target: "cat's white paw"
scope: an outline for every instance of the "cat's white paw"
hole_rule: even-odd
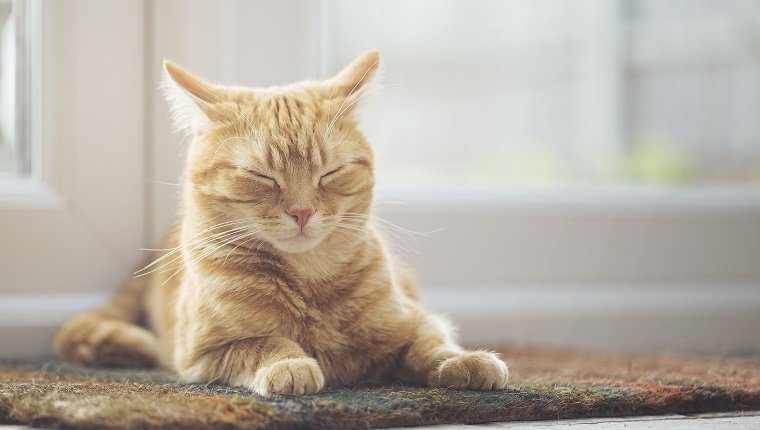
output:
[[[319,391],[324,387],[325,381],[323,373],[314,358],[294,358],[279,361],[267,367],[259,368],[254,377],[254,388],[260,395],[271,395],[275,394],[286,395],[299,395],[315,393]]]
[[[507,365],[494,353],[483,351],[467,351],[450,358],[443,360],[430,376],[429,385],[433,387],[438,387],[464,389],[491,390],[505,389],[509,374]]]

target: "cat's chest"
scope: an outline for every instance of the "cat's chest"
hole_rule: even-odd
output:
[[[316,284],[312,283],[292,286],[280,292],[278,299],[284,322],[288,322],[294,331],[291,336],[303,341],[316,344],[340,342],[351,336],[352,328],[366,326],[373,323],[366,318],[370,315],[365,311],[371,304],[366,298],[356,293],[361,287],[351,288],[338,284]]]
[[[340,349],[364,349],[373,345],[382,344],[387,336],[387,327],[392,327],[401,312],[383,291],[364,285],[346,283],[344,278],[344,282],[336,281],[318,283],[314,282],[283,286],[281,290],[273,295],[274,307],[281,318],[283,334],[290,338],[295,339],[307,349],[330,351]]]
[[[353,270],[331,278],[309,279],[293,275],[291,271],[270,269],[266,272],[257,270],[251,272],[236,286],[234,295],[226,291],[223,298],[230,310],[240,316],[241,329],[246,330],[245,336],[282,336],[297,341],[305,349],[313,352],[368,349],[389,343],[389,331],[393,331],[398,319],[403,319],[403,310],[401,304],[393,295],[391,285],[383,282],[382,273],[371,277],[366,270]]]

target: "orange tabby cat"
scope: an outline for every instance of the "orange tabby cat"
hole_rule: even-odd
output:
[[[92,365],[163,365],[173,369],[187,382],[214,382],[247,387],[262,395],[315,393],[327,384],[340,385],[398,380],[431,386],[490,390],[505,388],[509,369],[493,352],[463,350],[454,342],[450,327],[419,304],[411,274],[395,260],[372,225],[373,153],[351,112],[378,68],[379,52],[369,50],[330,80],[259,89],[209,85],[175,64],[165,61],[166,93],[178,127],[192,134],[184,179],[183,210],[179,226],[162,255],[125,286],[106,306],[77,315],[64,323],[54,339],[54,349],[65,359]]]

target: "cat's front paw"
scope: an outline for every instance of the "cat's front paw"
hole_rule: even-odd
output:
[[[502,389],[506,387],[509,373],[507,365],[494,353],[482,351],[467,351],[450,358],[443,360],[430,376],[429,385],[433,387],[438,387],[464,389],[491,390]]]
[[[270,366],[259,369],[254,376],[254,388],[260,395],[271,395],[275,394],[286,395],[298,395],[315,393],[319,391],[323,388],[325,381],[323,373],[314,358],[294,358],[278,361]]]

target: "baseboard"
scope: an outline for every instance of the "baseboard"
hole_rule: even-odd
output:
[[[678,286],[673,285],[601,286],[571,285],[555,286],[430,288],[422,292],[428,307],[449,317],[460,328],[460,337],[465,344],[481,346],[508,343],[577,347],[605,350],[642,352],[663,351],[723,355],[738,355],[758,352],[760,348],[760,286],[751,284]],[[103,293],[32,295],[0,295],[0,358],[50,354],[50,341],[57,326],[68,316],[103,302],[108,296]]]
[[[630,352],[662,352],[691,353],[726,356],[755,355],[760,351],[760,285],[747,283],[726,285],[707,284],[697,285],[608,285],[600,286],[578,285],[507,287],[450,288],[431,290],[425,297],[429,307],[450,317],[459,326],[461,339],[465,344],[480,345],[508,343],[544,345]]]
[[[0,357],[9,358],[48,355],[52,354],[50,345],[56,329],[66,318],[76,313],[99,305],[106,301],[110,294],[100,292],[96,293],[46,294],[0,294]]]

